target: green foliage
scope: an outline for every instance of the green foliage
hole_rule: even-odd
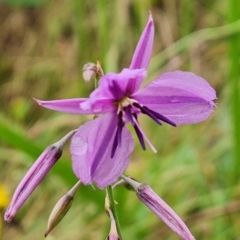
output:
[[[42,5],[46,3],[48,1],[44,0],[1,0],[1,2],[9,4],[10,6],[17,7],[25,8],[32,7],[37,7]]]

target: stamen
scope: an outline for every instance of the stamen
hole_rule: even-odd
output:
[[[141,111],[142,113],[147,115],[153,119],[154,121],[160,125],[162,125],[162,122],[151,112],[147,110],[149,109],[141,109]]]
[[[114,139],[112,148],[111,153],[111,158],[113,158],[116,151],[117,146],[121,147],[121,138],[122,130],[124,126],[124,122],[122,117],[123,115],[122,110],[118,115],[118,121],[117,128]]]
[[[144,106],[143,105],[143,109],[148,111],[155,115],[156,117],[165,122],[171,125],[176,127],[176,124],[172,121],[161,114],[158,113]]]
[[[144,138],[138,126],[137,125],[133,125],[134,129],[136,133],[140,143],[143,150],[146,150],[145,141],[144,143]]]
[[[122,137],[121,139],[122,130],[124,126],[123,116],[123,112],[122,111],[119,113],[118,126],[117,136],[118,140],[117,138],[118,144],[118,146],[121,147]]]
[[[125,114],[126,114],[126,115],[128,119],[131,123],[133,126],[134,124],[133,114],[131,110],[131,106],[128,106],[123,109]]]
[[[118,144],[118,128],[117,128],[113,143],[112,149],[111,152],[111,158],[113,158]]]
[[[146,140],[149,146],[152,150],[155,154],[157,151],[152,144],[145,134],[140,127],[140,126],[135,118],[134,119],[135,125],[143,138]],[[141,142],[139,138],[140,144]]]
[[[176,126],[176,124],[172,121],[164,116],[150,109],[145,106],[141,106],[141,105],[137,103],[133,103],[133,104],[135,107],[140,109],[142,113],[148,115],[150,117],[156,122],[161,125],[161,122],[158,120],[160,120],[169,124],[173,126]]]
[[[123,109],[126,116],[129,121],[131,122],[132,126],[133,126],[138,138],[143,150],[146,150],[146,148],[143,136],[141,132],[138,128],[138,127],[135,123],[136,120],[137,122],[137,115],[131,111],[131,106],[126,106],[128,107],[124,107],[124,109]]]

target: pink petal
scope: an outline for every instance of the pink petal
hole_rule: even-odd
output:
[[[123,139],[121,147],[118,147],[113,158],[110,157],[117,124],[117,115],[109,113],[101,116],[82,125],[74,136],[71,143],[71,151],[73,163],[73,169],[77,177],[85,184],[90,184],[94,182],[102,189],[117,180],[119,176],[123,173],[127,166],[129,161],[129,156],[134,148],[134,142],[129,131],[124,127],[122,131],[122,139]]]
[[[152,51],[153,42],[154,40],[154,26],[152,17],[151,12],[149,16],[148,22],[141,36],[134,53],[130,67],[130,69],[138,69],[143,68],[147,69],[149,64]]]
[[[113,104],[115,100],[119,100],[134,93],[134,92],[138,90],[142,82],[146,76],[146,70],[144,69],[129,69],[125,68],[119,73],[109,73],[105,75],[101,78],[99,83],[99,87],[91,93],[90,98],[90,102],[94,102],[99,100],[100,99],[109,99],[109,103],[111,100]]]
[[[174,71],[176,72],[166,73],[161,76],[148,85],[143,89],[139,91],[132,96],[135,99],[141,104],[163,115],[171,120],[177,124],[182,124],[197,123],[206,119],[212,112],[215,105],[213,101],[216,97],[215,90],[202,78],[192,73],[188,72]]]
[[[34,99],[39,105],[52,110],[74,114],[91,114],[93,113],[89,110],[85,110],[80,108],[80,104],[85,102],[89,99],[85,98],[67,99],[57,100],[45,101],[39,100],[34,98]]]
[[[91,99],[80,104],[80,108],[85,111],[87,112],[91,112],[93,114],[100,114],[110,112],[112,112],[117,109],[115,103],[114,105],[114,100],[108,98],[100,97],[99,98],[95,98]]]

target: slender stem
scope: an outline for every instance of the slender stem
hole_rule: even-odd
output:
[[[94,88],[96,89],[98,86],[98,79],[96,77],[94,80]]]
[[[118,217],[116,208],[113,195],[112,187],[111,185],[107,187],[107,191],[110,203],[110,207],[111,209],[115,220],[118,233],[119,236],[121,240],[122,240],[122,237],[120,223]]]

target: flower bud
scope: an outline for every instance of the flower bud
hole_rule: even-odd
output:
[[[108,195],[107,193],[105,200],[105,209],[109,216],[111,221],[110,230],[108,237],[107,236],[106,240],[120,240],[120,238],[117,231],[116,222],[113,215],[112,211],[110,207],[110,203],[109,200]]]
[[[81,183],[82,182],[78,181],[71,190],[68,191],[65,195],[61,197],[55,205],[52,211],[48,220],[47,230],[46,231],[44,236],[46,237],[52,230],[63,218],[66,214],[70,208],[72,204],[75,194]]]
[[[120,240],[120,238],[117,232],[116,223],[114,219],[112,219],[111,222],[110,231],[108,237],[107,236],[106,240]]]
[[[63,147],[67,141],[77,130],[74,130],[69,133],[59,141],[46,148],[43,152],[31,167],[22,179],[16,189],[14,193],[11,201],[5,213],[4,217],[5,221],[10,222],[17,212],[28,198],[30,195],[43,179],[57,161],[61,156]]]
[[[169,206],[154,192],[151,187],[145,184],[142,184],[133,180],[130,178],[122,175],[122,178],[127,182],[134,188],[139,199],[156,215],[163,221],[177,234],[183,239],[186,240],[195,240],[195,239],[192,235],[187,227],[179,216],[174,212],[170,206]]]
[[[102,77],[103,75],[103,71],[101,67],[101,65],[99,61],[97,61],[97,64],[92,63],[88,63],[83,66],[83,79],[87,82],[88,82],[96,78],[98,79]]]
[[[91,81],[92,80],[96,77],[97,72],[97,68],[96,64],[92,63],[88,63],[84,65],[83,70],[83,79],[87,82]]]

